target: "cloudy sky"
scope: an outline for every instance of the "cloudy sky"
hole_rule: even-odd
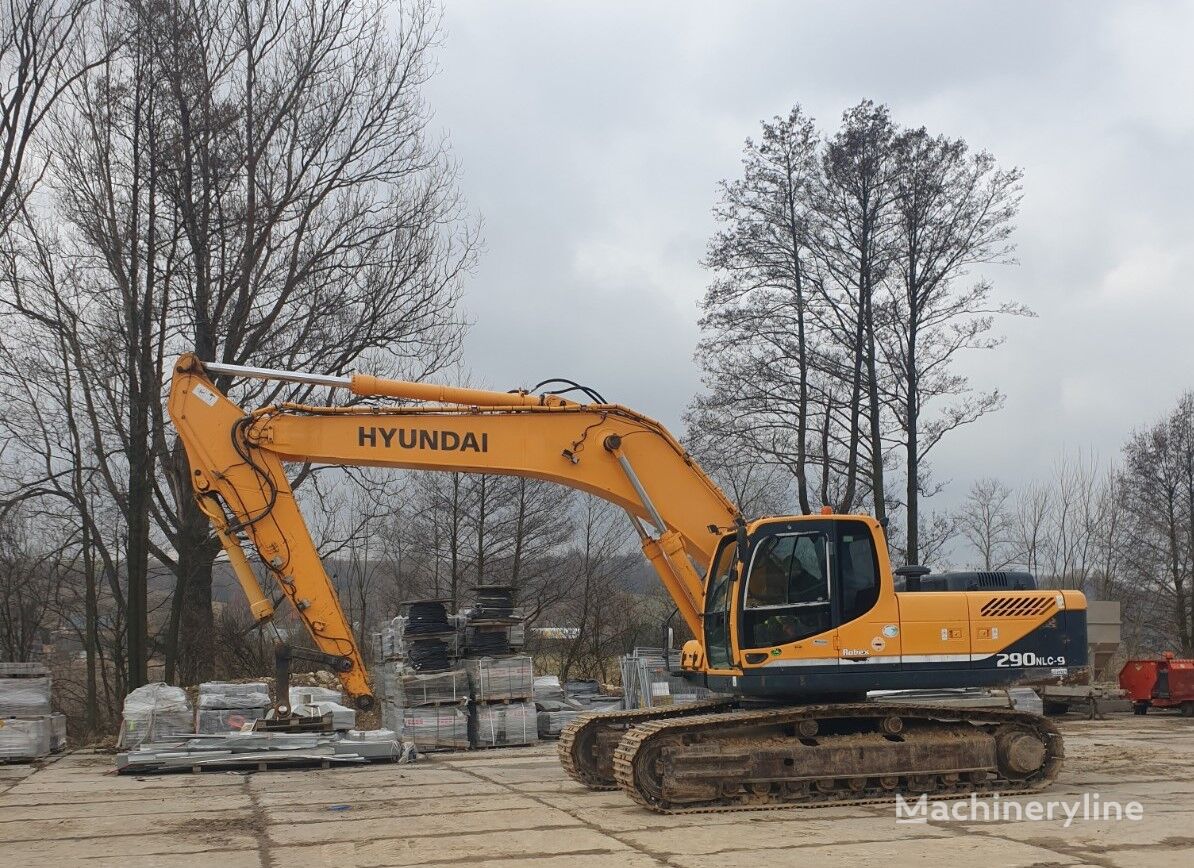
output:
[[[1093,449],[1109,460],[1132,429],[1160,414],[1194,385],[1194,222],[1188,209],[1194,200],[1194,4],[1121,2],[853,3],[538,2],[446,0],[442,70],[427,95],[462,167],[462,190],[484,221],[485,252],[465,294],[472,329],[465,352],[476,379],[503,388],[559,375],[579,380],[678,429],[683,408],[700,385],[694,362],[699,301],[709,277],[701,267],[717,180],[736,175],[744,138],[755,134],[760,121],[800,104],[831,130],[843,109],[865,97],[890,104],[896,121],[963,138],[1025,171],[1025,199],[1016,235],[1019,265],[989,270],[999,297],[1028,303],[1040,317],[1001,323],[1006,345],[964,362],[976,387],[998,387],[1009,396],[1003,411],[953,435],[936,456],[936,475],[953,482],[938,505],[953,503],[977,475],[996,475],[1012,485],[1047,472],[1061,450]]]

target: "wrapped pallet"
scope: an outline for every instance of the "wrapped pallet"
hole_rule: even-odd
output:
[[[121,726],[117,746],[125,749],[138,746],[143,742],[151,742],[193,732],[194,720],[185,692],[180,688],[158,682],[134,689],[125,698]]]
[[[489,657],[465,660],[465,664],[474,700],[479,703],[499,701],[520,701],[532,699],[534,679],[532,660],[524,655],[496,658]]]
[[[17,716],[48,715],[51,710],[51,680],[49,671],[44,665],[37,663],[0,663],[0,716]]]
[[[581,712],[575,709],[563,708],[556,710],[537,710],[537,729],[539,738],[546,739],[552,739],[559,738],[564,728],[576,718]]]
[[[380,680],[386,702],[402,707],[422,706],[440,704],[457,704],[469,698],[469,678],[464,670],[450,670],[434,673],[416,673],[399,664],[389,663],[382,666]]]
[[[198,704],[200,708],[221,709],[260,709],[271,706],[268,685],[264,682],[231,683],[227,682],[203,682],[198,687]]]
[[[49,755],[52,747],[52,731],[50,714],[27,717],[0,717],[0,760],[38,759]]]
[[[529,701],[522,702],[476,705],[472,707],[475,720],[473,747],[484,748],[506,746],[534,745],[538,739],[538,722],[535,704]]]
[[[413,742],[419,751],[467,749],[470,745],[469,726],[469,715],[465,704],[414,707],[402,709],[398,712],[399,734],[403,742]],[[386,721],[386,728],[394,728]]]
[[[536,702],[564,702],[566,696],[558,676],[552,675],[536,676],[533,681],[533,697]]]

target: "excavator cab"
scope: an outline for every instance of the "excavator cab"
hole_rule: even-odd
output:
[[[878,604],[883,587],[875,529],[858,517],[796,516],[757,522],[752,530],[745,560],[738,557],[739,540],[729,535],[721,543],[706,582],[704,619],[706,664],[709,671],[739,671],[739,665],[768,663],[773,660],[826,657],[836,648],[834,630],[865,615]]]
[[[687,646],[682,658],[687,679],[716,691],[768,698],[818,700],[827,696],[857,696],[876,690],[993,686],[1058,677],[1085,663],[1085,600],[1081,593],[1012,586],[994,574],[968,582],[966,591],[952,590],[954,573],[896,590],[882,526],[873,516],[822,514],[764,519],[752,523],[745,547],[735,535],[723,536],[704,585],[703,642]]]

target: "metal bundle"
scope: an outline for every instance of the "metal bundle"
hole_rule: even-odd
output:
[[[352,738],[341,734],[305,733],[237,733],[219,735],[185,735],[143,744],[137,749],[117,754],[116,767],[119,773],[187,771],[209,768],[231,768],[312,764],[356,764],[374,761],[404,761],[404,749],[391,731],[386,738]]]

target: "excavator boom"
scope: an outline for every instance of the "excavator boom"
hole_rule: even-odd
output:
[[[734,506],[660,423],[615,404],[579,404],[554,396],[495,392],[382,379],[370,376],[334,377],[205,363],[187,354],[176,363],[168,409],[188,455],[195,494],[201,509],[208,515],[259,621],[274,613],[239,545],[243,534],[305,623],[318,649],[349,661],[341,675],[345,690],[361,705],[369,705],[371,694],[359,650],[284,472],[284,461],[515,475],[563,483],[618,505],[630,515],[647,555],[689,629],[699,633],[703,578],[693,562],[705,568],[722,538],[740,519]],[[240,375],[344,388],[355,395],[438,402],[391,406],[364,405],[340,407],[281,404],[247,412],[218,391],[209,375]]]

